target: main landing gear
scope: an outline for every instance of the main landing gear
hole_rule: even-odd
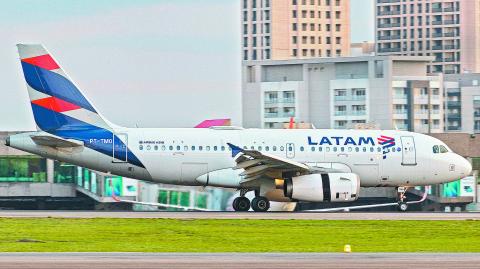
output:
[[[265,197],[261,196],[257,196],[250,201],[245,195],[248,191],[249,190],[241,190],[240,193],[240,197],[235,198],[232,205],[234,210],[237,211],[243,212],[247,211],[251,208],[256,212],[266,212],[270,208],[270,204],[269,200]]]
[[[404,212],[408,210],[408,204],[404,201],[406,197],[405,194],[408,188],[406,187],[399,187],[397,188],[398,198],[398,204],[397,209],[402,212]]]

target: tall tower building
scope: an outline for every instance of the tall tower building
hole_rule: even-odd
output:
[[[378,55],[407,55],[434,56],[434,60],[427,68],[428,73],[443,73],[448,74],[474,72],[480,72],[480,0],[375,0],[376,12],[376,51]]]
[[[242,36],[243,60],[282,60],[300,58],[346,56],[350,54],[350,0],[242,0]]]

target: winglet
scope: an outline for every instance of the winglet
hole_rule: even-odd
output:
[[[239,153],[243,151],[244,150],[239,147],[230,143],[227,143],[227,144],[232,150],[232,157],[234,157]]]

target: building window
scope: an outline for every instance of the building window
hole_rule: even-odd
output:
[[[336,44],[341,44],[341,37],[336,37]]]
[[[340,19],[341,15],[341,12],[340,11],[336,11],[335,13],[335,17],[336,19]]]
[[[293,36],[292,38],[292,42],[293,44],[297,44],[297,36]]]
[[[293,49],[292,51],[292,55],[295,57],[299,56],[298,55],[297,52],[297,49]]]
[[[297,10],[293,10],[292,13],[292,18],[297,18]]]
[[[297,31],[297,23],[293,23],[292,25],[292,29],[293,31]]]

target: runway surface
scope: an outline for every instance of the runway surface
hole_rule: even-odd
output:
[[[174,254],[166,253],[153,254],[147,253],[0,253],[0,268],[8,268],[12,269],[45,268],[53,269],[58,268],[83,269],[110,268],[120,269],[125,268],[290,268],[416,268],[480,268],[480,255],[473,253],[461,253],[457,254],[443,253],[428,254],[424,253],[293,253],[286,254],[276,253],[243,254],[229,253],[208,254],[204,253],[193,254],[189,253],[178,253]]]
[[[331,213],[303,212],[281,212],[277,213],[273,212],[262,213],[250,212],[130,212],[80,211],[0,211],[0,217],[24,218],[45,218],[49,217],[62,218],[160,218],[183,219],[281,219],[285,220],[290,219],[317,220],[480,220],[480,212],[474,213],[401,213],[376,212],[372,213],[358,212]]]

